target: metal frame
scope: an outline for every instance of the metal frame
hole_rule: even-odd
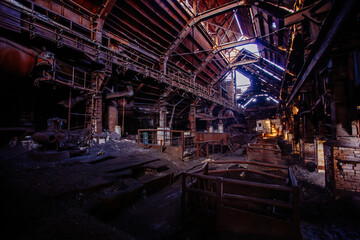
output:
[[[178,153],[175,155],[179,155],[181,156],[177,156],[182,160],[183,159],[183,155],[185,148],[185,144],[184,131],[177,130],[157,129],[139,129],[138,132],[137,141],[138,145],[143,146],[151,146],[155,148],[159,148],[162,152],[165,147],[171,147],[175,149],[173,152]],[[160,132],[162,136],[162,139],[158,139],[158,136]],[[173,136],[177,134],[181,136],[175,137]],[[150,133],[151,135],[148,134]]]
[[[330,45],[338,30],[342,24],[346,15],[351,11],[352,7],[357,1],[355,0],[349,0],[344,2],[343,6],[339,9],[338,7],[334,6],[331,10],[323,25],[314,45],[316,48],[312,50],[310,54],[297,77],[297,79],[294,85],[295,86],[290,96],[286,101],[287,108],[291,102],[300,90],[302,86],[319,62],[325,52],[326,52]]]
[[[47,40],[58,43],[58,47],[66,46],[77,51],[82,51],[86,53],[96,61],[100,61],[109,66],[114,64],[122,68],[131,70],[153,78],[159,81],[193,94],[197,96],[225,107],[237,112],[242,111],[230,102],[212,95],[211,88],[193,82],[192,77],[187,77],[187,73],[179,75],[183,70],[172,68],[168,68],[168,74],[166,75],[160,71],[143,64],[136,59],[132,59],[126,54],[127,50],[131,53],[130,49],[133,50],[131,45],[123,45],[125,52],[117,52],[95,41],[94,28],[93,30],[82,27],[90,33],[89,37],[84,36],[71,27],[73,22],[69,20],[70,28],[44,18],[34,10],[35,3],[29,2],[32,8],[20,7],[7,2],[0,3],[22,13],[35,21],[28,21],[24,19],[19,19],[22,23],[26,23],[28,27],[15,25],[10,22],[1,21],[1,25],[16,27],[24,31],[29,32],[32,37],[40,37]],[[139,57],[145,61],[154,64],[154,59],[139,51]],[[10,19],[16,19],[16,17],[9,15],[5,12],[1,12],[0,14],[7,16]],[[114,41],[120,41],[117,37]],[[52,14],[59,15],[53,11]],[[50,25],[52,28],[45,27]]]
[[[216,217],[216,226],[218,230],[228,230],[238,232],[247,232],[251,234],[263,234],[274,234],[281,237],[285,237],[293,239],[301,239],[301,234],[299,226],[299,188],[296,180],[291,170],[287,166],[245,161],[211,161],[205,163],[200,169],[182,173],[182,211],[183,223],[185,223],[190,210],[196,209],[201,213],[209,213]],[[236,169],[237,172],[248,172],[261,175],[284,182],[284,185],[271,184],[225,178],[216,176],[211,176],[211,174],[226,174],[235,171],[234,169],[216,170],[209,171],[210,165],[218,165],[220,164],[243,164],[249,166],[255,166],[262,169],[260,170],[245,168]],[[269,199],[266,195],[269,191],[275,196],[282,196],[287,194],[289,196],[287,201]],[[287,171],[287,177],[266,173],[266,169],[274,169],[282,171]],[[274,212],[259,212],[248,206],[259,206],[266,205]],[[251,188],[257,195],[248,195],[244,192],[240,193],[243,188]],[[251,226],[255,221],[257,226],[268,225],[265,229],[262,228],[257,231]],[[271,227],[271,232],[262,232]],[[281,214],[277,214],[278,211],[282,212],[282,209],[286,210]],[[247,219],[247,221],[237,222],[241,219]],[[235,189],[240,190],[240,192],[233,191],[230,189]],[[289,185],[285,186],[288,181]]]
[[[162,58],[163,73],[166,75],[167,73],[167,62],[169,58],[169,57],[172,53],[183,41],[186,37],[191,31],[193,27],[194,26],[200,22],[210,18],[212,18],[216,16],[240,7],[246,6],[246,1],[237,1],[232,3],[213,9],[207,11],[199,14],[191,19],[180,33],[173,42],[172,42],[163,55]]]

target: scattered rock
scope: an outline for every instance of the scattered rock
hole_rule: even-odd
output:
[[[110,141],[111,140],[120,140],[121,139],[121,135],[116,132],[113,132],[109,134]]]

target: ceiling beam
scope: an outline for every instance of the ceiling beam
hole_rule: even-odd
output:
[[[278,6],[269,2],[261,1],[257,1],[254,5],[262,10],[258,10],[272,16],[276,17],[276,18],[280,19],[289,14],[293,11],[292,10],[281,7]]]
[[[211,62],[214,57],[218,52],[231,48],[244,45],[255,42],[256,39],[247,39],[245,40],[227,43],[214,47],[214,50],[210,52],[202,62],[200,66],[196,69],[194,73],[195,77],[205,69],[209,62]]]
[[[241,1],[237,1],[227,4],[223,5],[213,9],[199,13],[195,18],[194,16],[195,23],[209,19],[225,13],[227,12],[246,5],[246,1],[242,0]]]
[[[311,9],[321,1],[321,0],[309,6],[303,8],[299,10],[292,14],[290,14],[284,17],[284,24],[285,26],[289,26],[300,22],[304,20],[305,18],[305,16],[310,16]]]
[[[149,51],[144,50],[141,48],[131,43],[126,40],[121,38],[116,35],[109,32],[103,31],[105,34],[107,36],[117,41],[121,44],[123,44],[130,47],[132,49],[139,52],[139,53],[143,54],[148,57],[156,61],[159,61],[160,58],[154,54],[153,54]]]
[[[102,41],[102,32],[105,21],[109,13],[110,13],[116,2],[116,0],[106,0],[104,4],[101,5],[101,7],[103,8],[99,9],[98,15],[99,17],[96,25],[94,29],[94,38],[97,42],[101,43]]]
[[[252,38],[248,39],[239,41],[225,43],[221,45],[215,47],[214,50],[216,53],[224,50],[236,47],[241,46],[248,44],[254,43],[256,42],[256,38]]]
[[[286,51],[287,53],[286,49],[280,48],[263,39],[259,38],[257,38],[256,41],[256,43],[261,45],[269,50],[282,57],[285,57]]]
[[[236,62],[229,65],[230,68],[234,68],[235,67],[249,64],[256,63],[260,60],[258,59],[251,59],[249,60],[245,60]]]
[[[261,88],[270,92],[271,92],[271,94],[275,96],[279,95],[280,91],[279,92],[279,87],[273,84],[274,82],[263,76],[258,76],[258,73],[248,66],[248,65],[238,66],[237,70],[240,71],[240,72],[251,80],[255,81],[256,83],[260,84]]]
[[[194,26],[200,22],[217,16],[240,7],[246,6],[246,1],[243,0],[239,1],[239,0],[232,3],[228,4],[200,13],[196,16],[191,19],[186,25],[185,27],[179,34],[176,38],[170,45],[164,53],[162,57],[162,68],[164,74],[166,74],[166,65],[169,57],[181,43],[191,31],[193,27]]]

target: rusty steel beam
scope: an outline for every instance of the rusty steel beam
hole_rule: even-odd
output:
[[[161,24],[164,23],[170,27],[170,30],[175,30],[174,32],[178,33],[180,30],[179,26],[178,26],[171,21],[167,21],[164,17],[159,16],[161,15],[155,14],[157,19],[163,23],[159,23],[159,25],[163,25]],[[153,12],[156,13],[158,10],[158,8],[154,8],[150,2],[148,1],[141,1],[141,5],[142,4],[147,8]],[[166,12],[170,17],[170,14],[167,10]],[[175,36],[174,37],[175,39]]]
[[[220,82],[222,80],[227,71],[229,71],[229,68],[227,67],[228,68],[224,68],[217,76],[213,81],[211,84],[213,88],[218,82]]]
[[[70,3],[74,9],[78,9],[77,8],[86,13],[90,16],[95,17],[96,14],[95,14],[88,9],[84,6],[80,4],[75,1],[71,0],[67,0],[66,2]]]
[[[303,66],[300,72],[297,77],[293,90],[290,96],[286,101],[286,107],[288,107],[291,102],[300,90],[302,86],[307,79],[311,73],[315,68],[325,52],[329,47],[336,34],[343,23],[346,15],[351,11],[352,7],[356,2],[358,0],[348,0],[343,2],[343,6],[336,6],[337,1],[332,8],[322,27],[322,28],[314,45],[315,46]]]
[[[216,53],[224,50],[236,47],[241,46],[248,44],[251,44],[256,42],[256,38],[249,38],[251,39],[241,40],[242,41],[229,42],[215,47],[214,49]]]
[[[223,30],[224,32],[228,29],[220,25],[218,25],[214,23],[207,21],[202,21],[208,25],[214,26],[214,27],[218,28],[217,33],[217,34],[221,31],[219,30]],[[230,29],[229,28],[228,32],[233,34],[235,37],[236,38],[242,36],[239,32],[234,31]]]
[[[182,42],[185,38],[191,31],[193,27],[194,26],[200,22],[205,20],[219,15],[237,8],[244,6],[246,6],[246,1],[237,1],[232,3],[225,5],[219,7],[199,14],[193,18],[187,23],[185,27],[176,38],[170,45],[165,52],[163,58],[163,71],[165,75],[166,73],[166,66],[168,59],[170,55]]]
[[[94,37],[95,40],[100,43],[102,42],[102,32],[105,21],[109,13],[110,13],[116,2],[116,0],[106,0],[104,4],[102,6],[101,4],[101,9],[99,9],[98,15],[99,17],[95,28]]]
[[[196,66],[199,65],[201,66],[203,64],[203,60],[202,60],[195,54],[196,57],[190,58],[190,55],[187,54],[183,55],[180,53],[178,56],[185,60],[189,65],[194,66],[194,70],[195,72],[200,68]],[[198,76],[200,79],[206,83],[210,83],[209,82],[207,79],[211,79],[214,77],[212,73],[208,71],[204,72],[206,71],[202,72],[207,76],[209,77],[206,79],[202,77]],[[190,51],[190,46],[186,46],[189,44],[185,44],[185,41],[182,45],[186,50]],[[195,79],[197,75],[198,74],[194,75],[194,79]],[[195,64],[194,64],[192,60],[195,60]]]
[[[177,118],[188,108],[190,107],[190,104],[188,104],[180,110],[176,115]]]
[[[149,40],[148,45],[152,46],[150,44],[150,43],[155,46],[153,48],[161,47],[162,49],[166,49],[166,47],[158,42],[161,41],[166,41],[167,44],[168,42],[168,41],[164,39],[159,39],[157,41],[146,34],[140,29],[139,29],[125,21],[117,16],[113,13],[110,13],[111,17],[115,18],[117,21],[123,25],[128,27],[131,31],[130,33],[136,35],[138,34],[139,35],[143,37],[144,39]]]
[[[186,23],[185,24],[180,20],[176,14],[173,14],[173,11],[165,4],[163,0],[155,0],[156,4],[166,12],[170,18],[180,26],[181,29]],[[156,7],[154,13],[158,12],[157,8]],[[147,1],[141,1],[145,4],[146,4]]]
[[[289,26],[300,22],[304,20],[305,18],[305,16],[309,16],[310,14],[311,9],[321,1],[317,1],[317,2],[309,6],[303,8],[292,14],[290,14],[284,17],[284,24],[285,26]]]
[[[134,32],[142,32],[147,34],[148,35],[147,33],[149,33],[155,36],[156,36],[157,39],[163,42],[167,45],[172,42],[164,37],[165,34],[161,34],[157,31],[154,29],[147,26],[149,24],[144,25],[141,21],[136,18],[131,11],[126,11],[123,9],[117,6],[115,6],[116,9],[120,11],[121,11],[122,14],[127,16],[131,19],[133,20],[126,25],[133,25],[136,23],[143,27],[140,28],[142,29],[138,29],[138,30]],[[151,37],[152,40],[155,37]],[[155,26],[159,27],[156,25],[155,25]]]
[[[261,79],[262,79],[268,84],[272,86],[280,87],[278,86],[281,82],[274,79],[270,76],[264,75],[266,74],[262,74],[257,70],[262,70],[257,68],[255,69],[251,68],[250,65],[243,65],[245,66],[241,66],[244,68]]]
[[[196,76],[204,70],[202,69],[205,69],[209,62],[211,62],[215,55],[219,52],[227,49],[252,43],[256,41],[256,39],[247,39],[245,40],[227,43],[221,45],[215,46],[213,51],[210,52],[202,62],[200,66],[196,69],[194,73],[195,75]]]
[[[285,16],[293,12],[292,11],[292,10],[282,7],[280,7],[277,5],[273,4],[269,2],[261,1],[257,1],[255,4],[256,7],[259,8],[260,11],[265,13],[268,15],[273,16],[279,19],[281,19]]]
[[[236,63],[231,63],[229,66],[230,69],[235,67],[249,64],[256,63],[260,60],[258,59],[250,59],[252,60],[247,60],[235,62]]]
[[[127,4],[135,11],[139,14],[145,17],[150,23],[159,28],[165,33],[169,36],[174,39],[176,36],[172,34],[169,30],[163,27],[162,24],[156,21],[145,11],[140,8],[135,2],[131,1],[126,1]],[[165,23],[169,25],[166,21],[163,20]]]
[[[148,44],[150,43],[144,41],[138,36],[135,35],[135,34],[128,31],[111,19],[107,19],[107,24],[109,28],[112,28],[109,30],[113,30],[114,34],[110,33],[111,32],[106,32],[110,37],[114,36],[116,37],[112,38],[123,44],[127,46],[133,50],[144,53],[145,55],[149,55],[156,56],[154,57],[161,59],[157,56],[160,56],[160,51],[150,50],[154,47]],[[130,39],[133,39],[135,43],[131,43],[127,40],[123,38],[121,38],[121,36],[130,37]],[[115,25],[114,26],[108,23],[111,22]]]
[[[146,51],[123,39],[117,36],[116,35],[109,32],[106,32],[104,31],[107,36],[117,41],[121,44],[128,46],[132,49],[156,61],[159,61],[160,58],[157,56],[148,51]]]
[[[22,11],[21,6],[12,5],[12,8],[23,13],[25,17],[34,18],[37,20],[30,23],[34,26],[32,29],[21,27],[22,30],[31,34],[35,33],[37,38],[42,41],[53,42],[58,42],[54,29],[60,30],[66,33],[63,37],[62,46],[73,50],[85,53],[94,61],[101,61],[104,65],[109,66],[114,64],[120,68],[133,71],[144,75],[144,76],[152,78],[170,86],[192,93],[198,97],[215,103],[219,105],[237,112],[242,111],[226,100],[210,94],[211,90],[210,88],[194,83],[190,77],[186,76],[186,72],[180,69],[182,76],[166,76],[161,72],[138,61],[138,59],[133,59],[117,49],[109,48],[99,43],[94,42],[89,38],[80,35],[75,31],[70,31],[67,27],[63,25],[38,16],[37,11]],[[137,56],[142,59],[145,57],[142,53]],[[3,20],[0,19],[1,24]],[[0,13],[3,13],[2,9]]]
[[[204,60],[201,64],[199,68],[196,69],[194,73],[194,79],[199,76],[200,73],[205,73],[205,71],[202,71],[205,69],[209,62],[211,62],[215,54],[209,54]],[[213,71],[215,74],[215,76],[211,76],[213,77],[210,79],[214,79],[217,75],[222,73],[222,69],[221,71],[216,73],[217,72]],[[225,68],[221,68],[224,69],[228,69],[227,65]]]
[[[285,71],[278,68],[273,65],[267,61],[265,60],[261,57],[260,58],[260,62],[259,60],[260,66],[264,66],[266,69],[268,71],[281,78],[283,75]]]
[[[145,49],[150,52],[153,51],[153,52],[157,51],[159,55],[161,51],[155,48],[161,44],[158,45],[145,35],[142,33],[136,34],[136,33],[133,27],[130,28],[131,31],[130,31],[122,26],[125,26],[126,24],[125,22],[121,20],[121,24],[120,24],[113,20],[109,18],[108,17],[107,21],[110,27],[112,28],[119,33],[136,40],[136,41],[133,42],[138,42],[139,45]],[[137,35],[140,35],[146,39],[147,39],[150,41],[146,41]],[[111,23],[115,25],[114,26],[110,25],[109,22],[113,22]],[[128,34],[130,35],[125,35]],[[120,32],[119,30],[120,28]]]
[[[276,46],[265,40],[266,39],[257,38],[256,41],[256,43],[261,45],[269,50],[274,53],[280,56],[285,56],[286,52],[287,52],[286,49],[283,49]]]
[[[104,98],[109,99],[124,97],[129,97],[133,96],[134,92],[133,94],[133,91],[125,91],[123,92],[116,93],[110,94],[109,94]]]
[[[183,19],[185,20],[185,24],[191,17],[186,11],[180,4],[178,1],[170,0],[166,0],[168,5]]]
[[[275,95],[279,94],[279,92],[278,87],[273,85],[272,82],[267,79],[260,78],[254,70],[249,67],[245,65],[246,66],[240,66],[238,69],[241,73],[257,84],[259,84],[262,86],[263,89],[269,91],[272,95],[276,96]],[[260,84],[265,84],[263,85]]]
[[[226,73],[226,72],[230,70],[230,69],[228,64],[227,66],[223,68],[219,74],[214,78],[211,84],[212,86],[212,88],[221,81]],[[244,54],[242,49],[241,51],[237,53],[237,56],[233,59],[238,59],[242,53],[243,54]],[[217,57],[220,55],[216,55]]]
[[[241,7],[247,6],[246,1],[243,0],[239,1],[240,0],[224,5],[218,7],[204,12],[198,14],[194,19],[196,23],[209,19],[235,9]]]
[[[207,50],[213,51],[213,47],[215,44],[212,39],[209,39],[204,36],[207,35],[201,24],[196,28],[194,28],[194,35],[197,36],[197,41],[202,48],[202,49]],[[217,55],[214,56],[218,59],[218,63],[216,62],[209,62],[209,65],[212,70],[215,71],[214,68],[219,68],[219,72],[224,66],[227,66],[227,62],[224,59]]]
[[[106,0],[104,4],[101,5],[101,8],[98,14],[100,18],[104,18],[103,19],[107,17],[107,16],[110,12],[115,4],[117,0]]]

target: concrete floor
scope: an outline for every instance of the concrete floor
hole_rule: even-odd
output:
[[[112,141],[91,147],[88,155],[55,162],[35,160],[29,157],[26,150],[20,145],[13,147],[8,146],[1,150],[0,186],[2,195],[0,202],[2,215],[5,222],[2,235],[10,239],[206,239],[245,239],[238,235],[217,233],[208,225],[184,229],[181,223],[181,181],[180,172],[199,167],[206,158],[181,161],[155,149],[144,149],[125,139],[118,141]],[[355,199],[344,199],[334,200],[324,187],[324,175],[309,171],[299,162],[287,156],[301,188],[301,228],[303,239],[360,239],[360,203]],[[240,150],[232,154],[212,154],[209,159],[220,160],[245,160],[246,156]]]

